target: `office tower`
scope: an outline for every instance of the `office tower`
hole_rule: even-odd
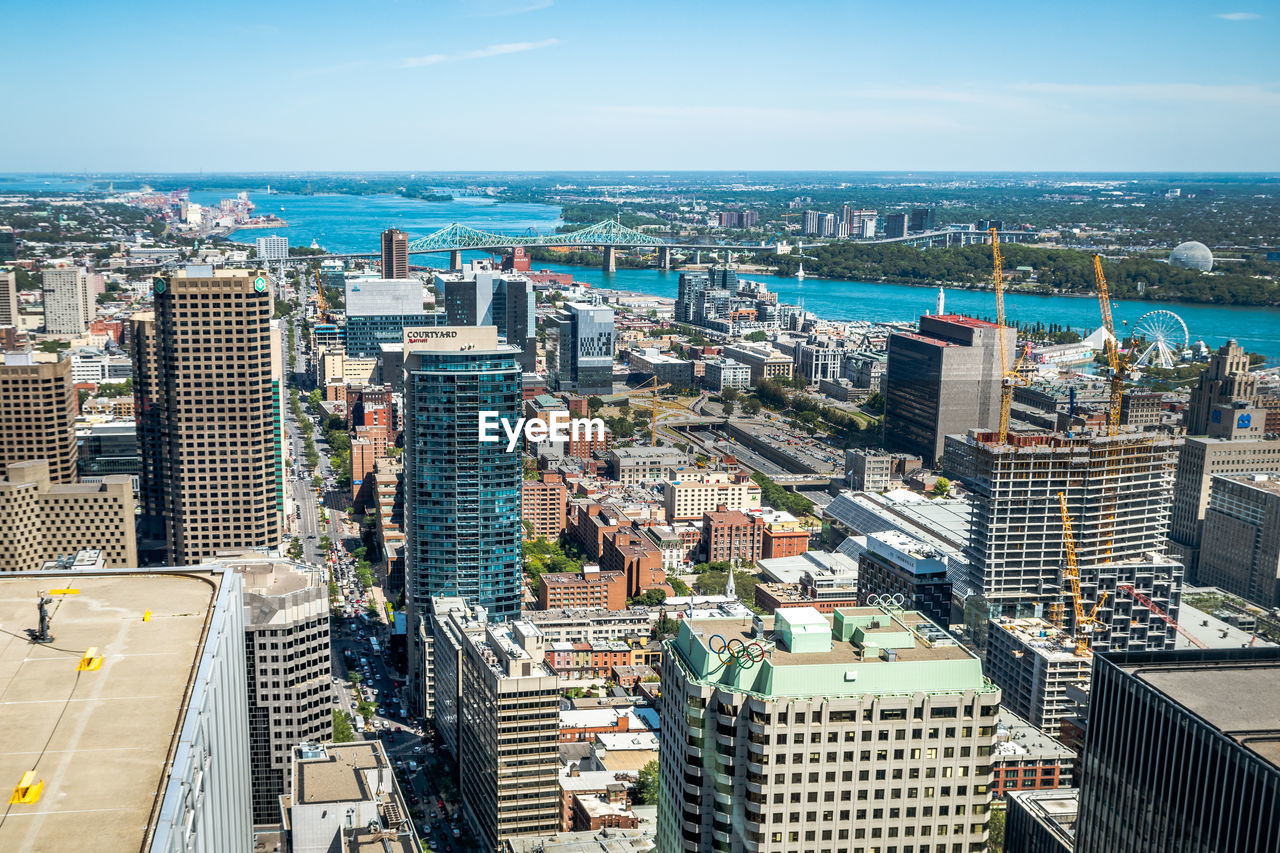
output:
[[[901,238],[907,236],[908,226],[908,214],[904,213],[893,213],[887,215],[885,219],[885,238]]]
[[[387,279],[404,279],[409,277],[408,237],[406,233],[394,228],[383,232],[381,236],[381,268],[383,277]]]
[[[816,235],[820,234],[823,214],[818,211],[805,211],[803,233],[807,235]]]
[[[286,260],[289,256],[288,238],[279,236],[268,236],[256,238],[256,254],[257,260],[266,262]]]
[[[128,420],[123,420],[124,415],[117,415],[115,419],[100,423],[91,423],[77,429],[77,470],[80,482],[91,483],[101,482],[107,475],[127,475],[131,483],[131,493],[136,492],[136,484],[140,469],[136,422],[133,418],[133,397],[114,399],[127,402]]]
[[[1236,440],[1208,437],[1187,437],[1179,448],[1170,520],[1169,552],[1184,564],[1188,578],[1197,580],[1205,515],[1209,504],[1211,480],[1215,475],[1225,475],[1280,472],[1280,440],[1251,439]]]
[[[8,226],[0,226],[0,263],[17,260],[17,247],[16,234],[13,228]]]
[[[912,232],[923,232],[931,230],[935,227],[934,209],[927,207],[919,207],[911,209],[908,230]]]
[[[704,513],[713,511],[722,506],[730,510],[740,510],[744,512],[761,509],[761,489],[757,484],[746,478],[733,476],[724,471],[708,471],[684,467],[664,472],[668,477],[659,484],[667,521],[701,519]],[[624,449],[610,452],[620,454],[628,452]]]
[[[1280,649],[1269,648],[1098,655],[1095,659],[1087,738],[1084,747],[1075,848],[1076,853],[1113,853],[1219,851],[1238,853],[1273,853],[1280,838],[1280,765],[1276,734],[1280,729]]]
[[[678,278],[678,293],[675,308],[675,321],[680,322],[691,323],[695,322],[694,312],[701,293],[710,288],[710,276],[703,272],[681,272]]]
[[[1191,390],[1190,401],[1183,418],[1188,436],[1201,436],[1211,434],[1212,426],[1211,418],[1215,407],[1241,400],[1250,404],[1256,403],[1258,392],[1258,379],[1249,372],[1249,356],[1234,340],[1230,340],[1211,356],[1209,367],[1202,372],[1196,386]]]
[[[302,743],[291,750],[288,762],[292,789],[300,792],[278,804],[277,813],[287,808],[289,853],[421,853],[422,849],[407,803],[397,781],[391,761],[380,741],[360,741],[351,743]]]
[[[534,373],[537,365],[535,300],[533,283],[523,275],[502,273],[489,270],[472,269],[461,273],[441,273],[436,275],[436,284],[444,293],[446,323],[451,326],[495,326],[501,340],[518,349],[518,362],[523,372]]]
[[[676,639],[666,641],[662,667],[660,776],[657,841],[659,850],[785,853],[910,845],[915,850],[983,850],[987,839],[990,769],[1001,692],[983,678],[980,660],[919,613],[877,607],[838,609],[828,617],[809,606],[778,609],[771,618],[683,618]]]
[[[918,455],[932,468],[941,459],[946,435],[963,433],[972,428],[992,429],[998,426],[1001,381],[1005,370],[1012,365],[1016,342],[1016,329],[1005,327],[1005,365],[1000,360],[999,328],[993,323],[955,315],[927,316],[919,318],[918,333],[894,333],[889,336],[887,365],[882,382],[885,399],[885,438],[890,448]]]
[[[1182,584],[1182,565],[1164,554],[1172,495],[1175,440],[1149,433],[1123,433],[1114,437],[1022,432],[1001,445],[994,434],[972,431],[966,436],[947,436],[944,467],[971,490],[972,520],[965,555],[969,565],[968,587],[979,592],[970,605],[988,610],[965,615],[976,631],[983,631],[988,617],[1050,614],[1056,604],[1068,615],[1074,609],[1063,588],[1062,570],[1067,561],[1058,493],[1064,493],[1071,520],[1079,566],[1082,603],[1086,613],[1106,594],[1096,616],[1103,623],[1092,633],[1092,647],[1098,650],[1172,649],[1175,631],[1134,597],[1118,588],[1128,584],[1176,619]]]
[[[771,379],[779,377],[792,378],[794,363],[791,358],[766,344],[744,344],[724,346],[724,356],[747,365],[750,370],[750,381],[753,386],[766,379]]]
[[[333,700],[328,586],[322,570],[301,564],[266,558],[229,558],[224,561],[243,577],[244,643],[247,672],[250,758],[251,762],[254,824],[272,824],[280,822],[280,797],[291,793],[289,786],[293,750],[300,743],[331,740]]]
[[[0,851],[124,850],[205,853],[251,853],[253,849],[243,615],[240,576],[220,565],[182,571],[106,572],[89,569],[0,575],[0,624],[22,638],[0,643],[0,669],[6,673],[5,701],[0,704],[0,728],[7,742],[0,759],[8,796],[30,770],[33,783],[43,786],[29,802],[10,802],[0,826]],[[38,628],[37,601],[48,598],[50,644],[28,642],[24,632]]]
[[[479,420],[481,412],[490,412],[514,425],[519,417],[521,377],[516,348],[498,343],[497,330],[492,325],[472,328],[444,327],[406,331],[404,347],[404,430],[407,606],[412,684],[418,684],[425,666],[425,651],[417,640],[417,628],[428,612],[431,595],[455,595],[484,608],[495,622],[519,617],[521,608],[521,449],[508,453],[501,427],[494,426],[498,441],[481,442]],[[423,698],[414,694],[415,703],[421,707]]]
[[[546,344],[547,372],[556,390],[572,390],[581,395],[607,395],[613,392],[613,375],[614,313],[611,308],[583,303],[565,303],[548,324]]]
[[[710,267],[707,271],[710,289],[721,289],[729,291],[731,295],[736,294],[738,287],[737,265],[727,264],[720,264]]]
[[[0,465],[39,459],[48,460],[50,480],[55,483],[74,483],[77,478],[77,448],[75,432],[77,397],[72,380],[70,360],[66,359],[53,363],[34,364],[30,353],[6,353],[4,365],[0,365]]]
[[[561,801],[558,778],[560,682],[545,661],[547,641],[535,624],[522,620],[499,626],[486,621],[486,612],[455,597],[437,597],[431,600],[431,632],[434,658],[433,675],[435,725],[457,765],[457,781],[466,818],[487,850],[504,849],[506,840],[523,835],[544,835],[556,832],[560,825]]]
[[[41,459],[7,464],[7,477],[0,479],[0,539],[8,545],[0,553],[0,572],[37,571],[47,562],[73,557],[81,551],[99,551],[107,568],[128,568],[138,566],[132,477],[122,475],[103,476],[98,483],[56,484],[51,481],[48,461]]]
[[[418,328],[437,325],[437,314],[426,311],[424,305],[424,284],[416,278],[394,279],[371,279],[352,277],[345,280],[345,305],[346,317],[344,343],[345,355],[351,358],[377,358],[383,344],[402,344],[404,328]]]
[[[76,336],[84,333],[95,312],[94,301],[90,292],[89,278],[83,270],[73,267],[61,267],[43,270],[42,277],[46,334]]]
[[[1216,586],[1268,609],[1280,608],[1280,474],[1238,474],[1212,477],[1209,503],[1204,522],[1203,545],[1197,578],[1199,583]]]
[[[191,565],[227,549],[278,546],[282,523],[281,486],[278,358],[273,357],[271,319],[274,307],[269,277],[262,271],[205,269],[201,275],[185,270],[154,280],[153,311],[134,315],[132,342],[139,446],[142,458],[140,485],[143,537],[164,542],[170,564]]]
[[[20,322],[20,305],[16,288],[17,273],[12,270],[0,269],[0,326],[18,326]]]
[[[1009,791],[1007,795],[1007,810],[1004,853],[1072,853],[1078,809],[1079,790],[1070,787],[1042,790]]]

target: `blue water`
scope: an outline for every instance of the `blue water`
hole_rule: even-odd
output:
[[[500,203],[488,198],[460,198],[444,204],[391,196],[295,195],[253,193],[258,214],[274,213],[290,222],[288,229],[241,231],[234,238],[251,243],[255,237],[278,234],[289,237],[291,245],[309,246],[313,238],[331,252],[377,252],[381,230],[395,226],[418,238],[456,221],[484,230],[523,234],[529,228],[545,234],[560,226],[559,209],[548,204]],[[801,305],[823,318],[838,320],[910,321],[935,307],[936,289],[901,285],[786,278],[743,273],[742,277],[765,282],[784,302]],[[1264,354],[1269,365],[1280,363],[1280,309],[1214,306],[1138,301],[1116,301],[1113,307],[1115,322],[1122,327],[1131,326],[1145,313],[1160,309],[1172,311],[1184,319],[1191,341],[1203,340],[1214,349],[1232,337],[1248,350]],[[1005,301],[1009,322],[1059,324],[1087,333],[1100,326],[1099,308],[1095,297],[1008,295]],[[534,266],[572,274],[575,280],[596,286],[675,298],[678,273],[655,270],[620,270],[610,275],[597,268],[539,263]],[[994,295],[990,292],[947,290],[947,311],[985,317],[995,316]],[[446,266],[447,255],[414,255],[413,263],[428,266]],[[191,192],[193,202],[215,204],[229,192]]]

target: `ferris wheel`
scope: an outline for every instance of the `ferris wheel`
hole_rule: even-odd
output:
[[[1184,321],[1176,314],[1167,310],[1155,310],[1142,315],[1135,323],[1132,330],[1135,346],[1140,352],[1135,362],[1136,366],[1150,365],[1165,368],[1172,368],[1189,346],[1189,334]]]

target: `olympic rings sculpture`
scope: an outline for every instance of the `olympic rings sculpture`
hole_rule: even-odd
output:
[[[722,666],[739,665],[745,670],[751,669],[756,665],[764,660],[766,653],[763,647],[757,642],[747,643],[739,638],[734,638],[727,640],[720,634],[714,634],[708,640],[708,647],[711,652],[716,655]],[[717,639],[720,645],[716,646]]]

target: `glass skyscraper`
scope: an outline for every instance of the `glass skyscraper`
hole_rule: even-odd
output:
[[[521,373],[518,348],[499,343],[495,326],[406,329],[404,348],[404,402],[406,530],[406,591],[411,640],[411,661],[417,673],[423,672],[425,651],[416,640],[418,627],[429,611],[431,595],[460,596],[470,604],[484,606],[493,622],[519,617],[521,606],[521,447],[507,453],[507,437],[497,426],[498,442],[481,442],[479,426],[480,412],[493,412],[513,425],[518,421],[521,396]]]

